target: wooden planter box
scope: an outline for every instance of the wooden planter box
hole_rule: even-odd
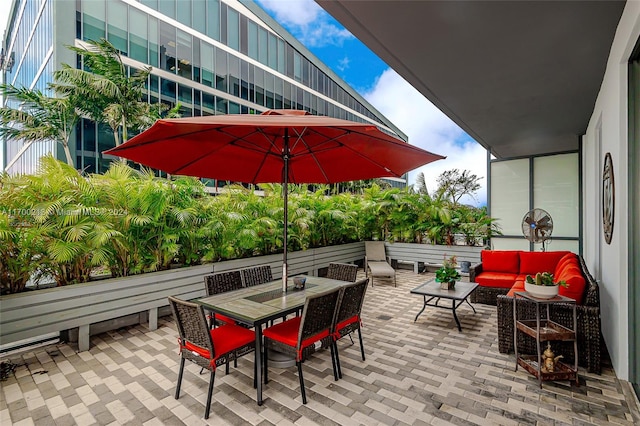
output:
[[[138,323],[148,323],[150,331],[156,329],[158,317],[170,313],[166,296],[173,295],[185,299],[192,299],[205,296],[203,276],[210,273],[261,265],[270,265],[275,279],[282,277],[281,264],[283,255],[274,255],[239,259],[198,266],[103,280],[93,282],[33,291],[0,297],[0,344],[5,345],[54,333],[62,333],[63,337],[78,342],[79,351],[89,350],[91,335]],[[303,274],[318,275],[332,262],[361,263],[365,254],[363,242],[293,252],[288,255],[289,275]],[[387,255],[394,260],[414,262],[414,271],[418,272],[420,263],[441,262],[444,254],[458,256],[459,261],[466,260],[476,263],[480,260],[480,247],[452,246],[437,246],[424,244],[386,243]]]
[[[170,294],[187,300],[205,296],[203,276],[210,273],[261,265],[270,265],[275,279],[282,277],[282,254],[239,259],[197,266],[137,275],[129,277],[109,279],[93,282],[27,292],[0,297],[0,344],[5,345],[57,332],[78,341],[79,351],[89,350],[90,335],[119,328],[133,323],[148,322],[150,331],[156,329],[158,316],[169,313],[167,298]],[[303,274],[317,275],[318,269],[325,268],[332,262],[354,263],[364,259],[364,243],[361,242],[288,253],[289,275]]]

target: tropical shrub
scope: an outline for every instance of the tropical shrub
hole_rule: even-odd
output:
[[[280,253],[283,249],[283,223],[284,209],[281,184],[260,185],[261,194],[239,185],[229,185],[221,195],[210,196],[198,179],[186,177],[160,178],[148,169],[137,170],[123,162],[114,162],[105,174],[82,175],[72,167],[49,156],[42,159],[37,174],[14,177],[0,175],[0,283],[5,294],[22,291],[30,280],[48,277],[59,286],[90,281],[98,268],[116,277],[167,269],[175,265],[192,265],[235,258]],[[332,186],[289,185],[288,249],[292,251],[372,239],[422,243],[453,244],[455,235],[462,235],[467,244],[477,244],[499,231],[485,210],[453,203],[440,193],[431,198],[426,191],[385,189],[373,182],[369,187],[336,194]]]

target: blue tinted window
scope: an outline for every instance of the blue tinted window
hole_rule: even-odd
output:
[[[238,12],[231,8],[227,8],[227,45],[231,48],[239,51],[239,16]]]
[[[95,1],[91,2],[82,2],[83,14],[83,36],[84,40],[98,40],[105,37],[105,6],[104,1]]]
[[[148,30],[147,19],[147,15],[132,7],[129,12],[130,14],[129,35],[130,39],[129,56],[134,59],[142,62],[147,63],[148,48],[147,47]]]

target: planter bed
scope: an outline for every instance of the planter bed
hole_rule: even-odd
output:
[[[11,350],[10,344],[27,339],[36,339],[40,336],[57,332],[64,338],[77,340],[80,352],[89,349],[91,335],[115,329],[136,323],[148,323],[150,331],[157,328],[158,317],[164,313],[164,308],[168,306],[167,296],[174,295],[183,299],[192,299],[205,296],[203,276],[210,273],[268,264],[272,268],[274,279],[281,278],[281,254],[267,256],[239,259],[185,268],[142,274],[129,277],[110,279],[8,295],[0,297],[0,341],[7,351]],[[289,253],[288,259],[290,275],[303,274],[317,275],[318,268],[326,268],[330,262],[355,262],[364,259],[364,243],[359,242]]]

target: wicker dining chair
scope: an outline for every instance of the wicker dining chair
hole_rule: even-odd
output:
[[[365,361],[365,355],[361,330],[361,314],[365,295],[369,279],[365,278],[354,283],[344,286],[338,307],[334,326],[332,332],[332,336],[336,342],[343,337],[357,330],[359,338],[362,360]],[[338,377],[342,377],[337,345],[336,344],[335,354]]]
[[[240,271],[225,271],[204,276],[205,289],[207,296],[218,294],[230,291],[237,290],[242,288],[242,280]],[[218,324],[224,323],[227,324],[235,324],[236,322],[232,319],[220,314],[210,314],[208,317],[211,328]]]
[[[209,329],[202,305],[169,296],[168,298],[179,334],[180,365],[176,388],[175,399],[179,398],[182,379],[186,360],[191,361],[205,369],[210,370],[210,379],[204,418],[209,418],[216,368],[224,364],[228,366],[230,360],[234,360],[255,350],[255,336],[254,332],[234,324],[226,324],[213,329]],[[254,385],[257,377],[254,363]]]
[[[339,280],[351,282],[355,282],[357,280],[357,276],[358,266],[354,264],[338,263],[330,263],[328,269],[326,278],[334,279]]]
[[[273,281],[273,278],[271,268],[268,264],[260,266],[243,269],[241,271],[242,280],[244,287],[250,287],[262,284]]]
[[[338,380],[337,366],[334,351],[335,343],[330,334],[342,289],[336,288],[329,291],[307,296],[303,310],[302,315],[267,328],[263,331],[264,343],[264,384],[268,383],[268,351],[272,349],[295,357],[298,373],[303,404],[307,403],[302,367],[302,363],[310,355],[320,348],[330,347],[332,363],[334,374],[334,379]]]

